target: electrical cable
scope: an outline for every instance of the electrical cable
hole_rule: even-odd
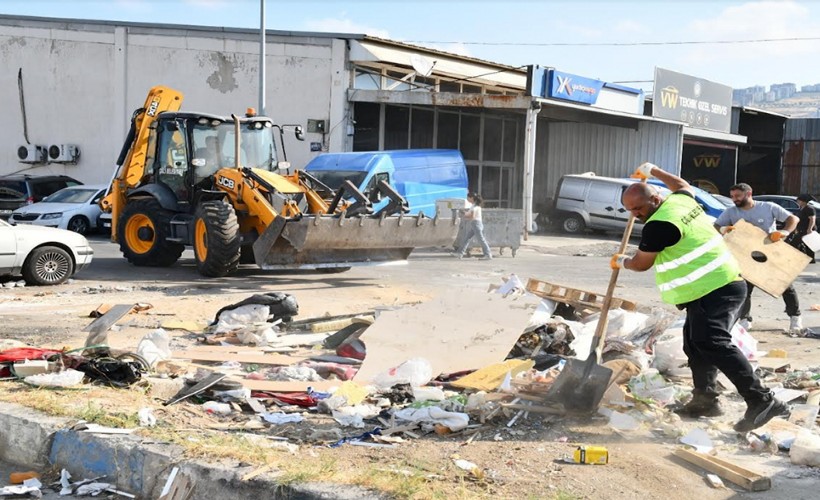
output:
[[[716,44],[720,45],[733,44],[809,41],[819,41],[820,37],[789,37],[785,38],[769,38],[734,40],[697,40],[675,41],[643,42],[522,42],[485,42],[463,41],[444,41],[416,40],[404,41],[404,43],[423,44],[455,44],[485,46],[544,47],[613,47],[636,46],[659,46],[682,45],[699,45]]]

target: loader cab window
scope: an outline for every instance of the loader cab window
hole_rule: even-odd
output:
[[[192,148],[193,154],[192,163],[195,170],[194,175],[196,184],[206,180],[220,169],[228,165],[223,155],[225,148],[225,136],[224,129],[220,135],[220,126],[214,127],[206,125],[195,125],[192,130]]]
[[[173,190],[179,200],[188,200],[189,190],[186,180],[186,174],[188,170],[186,141],[184,135],[175,122],[167,122],[159,131],[157,154],[155,161],[155,174],[158,181],[165,184]]]

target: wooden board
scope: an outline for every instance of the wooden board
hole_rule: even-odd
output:
[[[236,361],[242,363],[262,364],[286,366],[302,362],[306,358],[294,357],[278,354],[244,354],[240,353],[177,351],[173,351],[172,355],[174,359],[185,359],[195,361],[208,361],[217,362]]]
[[[806,267],[812,259],[783,241],[771,242],[766,232],[745,221],[741,220],[734,225],[734,229],[725,236],[724,240],[740,266],[743,278],[774,297],[779,297]],[[759,262],[752,257],[752,252],[761,252],[765,257],[765,262]]]
[[[674,455],[688,462],[704,469],[749,491],[766,491],[771,489],[771,478],[762,475],[723,459],[681,448],[675,450]]]

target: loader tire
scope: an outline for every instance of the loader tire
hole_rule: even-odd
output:
[[[236,270],[239,264],[241,239],[239,232],[239,226],[234,208],[224,200],[203,202],[197,208],[194,215],[194,249],[197,268],[200,274],[209,277],[222,277]]]
[[[119,220],[119,235],[120,249],[124,257],[132,264],[136,266],[149,266],[166,267],[171,265],[177,261],[184,250],[184,245],[168,241],[170,234],[170,223],[173,213],[162,208],[158,201],[152,198],[132,200],[127,203]]]

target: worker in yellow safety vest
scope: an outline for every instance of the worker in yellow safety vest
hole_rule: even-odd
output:
[[[643,179],[655,176],[673,192],[664,199],[653,186],[645,183],[636,183],[628,187],[622,195],[622,204],[644,225],[638,251],[632,257],[622,254],[613,255],[611,265],[613,269],[622,268],[642,272],[654,266],[657,284],[663,301],[687,311],[683,332],[684,349],[693,378],[694,389],[691,400],[676,411],[688,417],[715,416],[723,414],[718,400],[717,381],[718,369],[726,375],[746,402],[747,408],[744,417],[733,426],[737,432],[748,432],[763,425],[774,417],[790,415],[790,407],[775,398],[771,390],[763,386],[746,357],[732,342],[731,332],[746,296],[746,284],[739,275],[739,266],[695,199],[690,185],[684,180],[650,163],[643,163],[633,175]]]

